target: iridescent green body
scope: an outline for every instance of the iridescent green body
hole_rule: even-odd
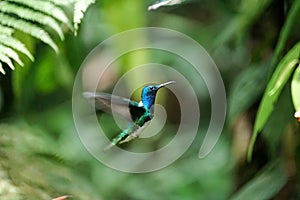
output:
[[[137,121],[131,124],[124,130],[115,138],[113,139],[112,143],[114,144],[127,142],[137,137],[139,137],[138,130],[143,127],[145,127],[145,124],[151,120],[153,118],[151,117],[149,112],[145,112]]]

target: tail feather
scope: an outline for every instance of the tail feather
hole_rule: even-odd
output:
[[[103,150],[105,152],[112,148],[112,147],[116,145],[117,144],[111,143],[110,144],[106,146]]]
[[[116,145],[120,143],[125,139],[127,138],[129,134],[125,131],[124,131],[121,133],[113,139],[111,143],[104,148],[104,151],[107,151]]]

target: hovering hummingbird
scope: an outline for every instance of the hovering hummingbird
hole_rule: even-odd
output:
[[[120,134],[113,139],[111,143],[104,149],[105,151],[118,144],[124,143],[136,138],[140,135],[142,131],[150,122],[154,116],[154,107],[157,91],[161,88],[170,84],[174,84],[176,81],[171,81],[156,85],[149,85],[144,87],[141,94],[141,100],[139,103],[126,98],[121,97],[112,95],[106,93],[102,93],[84,92],[83,94],[86,99],[94,100],[96,108],[107,112],[112,112],[112,104],[113,106],[114,112],[119,114],[124,117],[132,121],[127,128],[123,130]]]

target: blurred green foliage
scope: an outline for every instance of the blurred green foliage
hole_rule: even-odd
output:
[[[298,0],[277,1],[273,0],[222,0],[218,1],[202,0],[183,1],[180,5],[162,7],[151,12],[146,9],[155,2],[151,0],[117,0],[113,1],[99,0],[89,7],[79,6],[78,12],[86,11],[85,17],[73,21],[82,22],[76,36],[66,32],[64,41],[55,41],[60,53],[58,54],[30,37],[18,32],[15,37],[21,38],[36,60],[33,62],[24,60],[24,68],[17,67],[15,71],[0,76],[0,106],[1,110],[0,139],[0,174],[1,178],[0,191],[0,199],[48,199],[67,194],[74,199],[228,199],[300,199],[299,166],[299,124],[292,114],[299,109],[299,43],[300,35],[297,22],[300,16]],[[194,76],[194,70],[184,71],[185,75],[190,77],[201,103],[201,124],[198,135],[189,150],[178,160],[170,166],[155,172],[144,174],[129,174],[116,171],[105,166],[93,158],[84,148],[77,135],[72,117],[71,98],[73,83],[76,73],[87,54],[98,44],[113,34],[126,30],[146,26],[156,26],[177,30],[195,39],[210,53],[219,68],[228,92],[228,114],[225,128],[217,144],[209,156],[201,160],[196,157],[210,118],[210,101],[203,81]],[[179,68],[185,62],[164,52],[130,54],[121,59],[119,76],[131,69],[131,67],[144,62],[157,62]],[[252,136],[252,141],[249,152],[252,157],[250,164],[246,161],[248,146]],[[135,79],[127,87],[134,87]],[[112,123],[107,125],[108,129],[116,124]],[[143,75],[135,78],[143,80]],[[167,140],[173,136],[168,134]],[[288,65],[292,60],[294,65]],[[169,116],[175,118],[179,116]]]

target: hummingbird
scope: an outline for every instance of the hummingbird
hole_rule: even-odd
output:
[[[115,112],[131,121],[125,129],[118,135],[113,139],[109,145],[104,148],[104,151],[106,151],[115,145],[124,143],[132,140],[139,137],[145,127],[147,127],[154,116],[154,106],[156,97],[158,90],[168,85],[176,83],[174,81],[170,81],[160,84],[150,85],[145,86],[142,90],[141,97],[141,101],[137,102],[129,99],[105,93],[99,92],[84,92],[83,95],[86,99],[93,100],[96,109],[105,111],[111,113],[113,108]]]

